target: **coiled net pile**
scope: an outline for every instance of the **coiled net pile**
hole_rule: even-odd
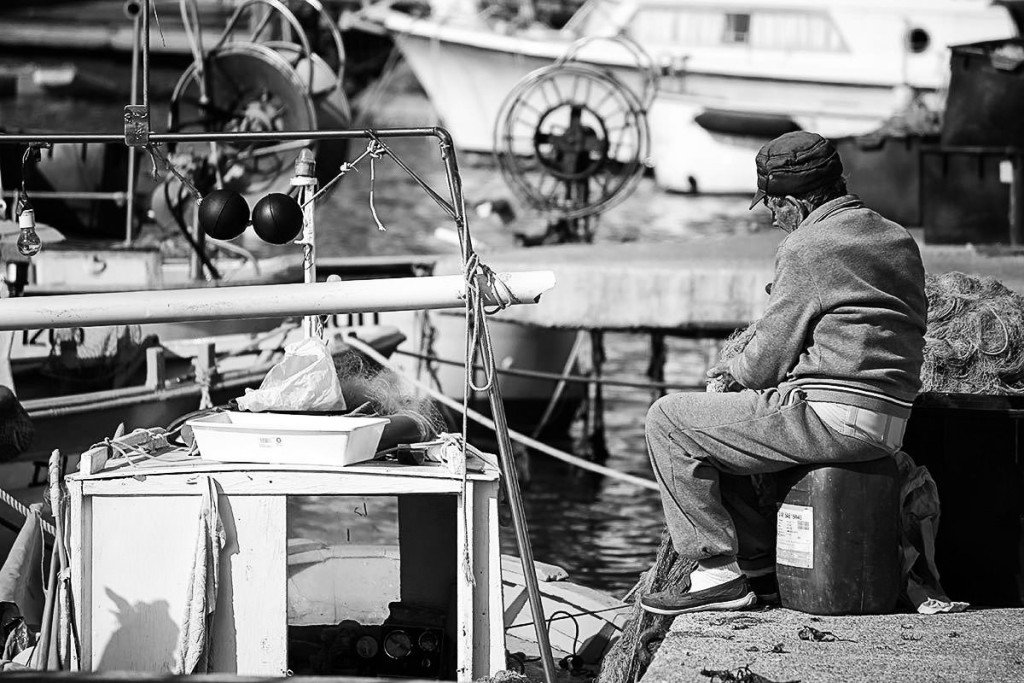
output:
[[[992,278],[979,278],[959,272],[951,272],[940,275],[926,275],[926,292],[928,300],[928,324],[922,374],[922,391],[981,394],[1024,394],[1024,298]]]

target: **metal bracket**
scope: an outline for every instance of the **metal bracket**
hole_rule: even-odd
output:
[[[124,110],[125,138],[125,144],[130,147],[144,147],[149,144],[150,130],[150,114],[148,105],[141,105],[131,104],[126,106]]]

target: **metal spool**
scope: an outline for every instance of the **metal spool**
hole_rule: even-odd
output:
[[[650,138],[644,105],[633,91],[604,69],[573,61],[560,61],[532,72],[513,89],[504,102],[497,120],[494,148],[503,177],[515,194],[531,208],[553,220],[582,218],[603,212],[625,199],[640,181],[649,152]]]
[[[205,66],[207,101],[202,102],[197,69],[193,64],[182,76],[173,92],[170,110],[170,129],[175,132],[253,132],[315,129],[317,120],[312,101],[294,70],[282,56],[265,45],[240,43],[227,46],[208,56]],[[276,143],[220,144],[217,151],[218,164],[227,184],[244,193],[265,193],[286,185],[297,151],[303,144],[289,144],[286,149]],[[198,156],[210,155],[209,143],[178,144],[174,152],[191,152]]]
[[[351,112],[342,88],[345,58],[340,32],[318,0],[304,0],[287,4],[274,0],[250,0],[238,6],[214,46],[204,56],[201,64],[195,62],[182,74],[171,96],[169,130],[173,132],[236,132],[313,130],[345,127],[351,123]],[[268,192],[285,191],[300,148],[312,147],[317,157],[317,177],[322,185],[335,176],[347,155],[347,140],[311,142],[307,141],[237,145],[178,145],[173,151],[214,160],[225,186],[240,191],[253,201]],[[326,55],[313,52],[307,31],[320,32],[327,27]],[[246,17],[256,27],[243,40],[237,36]],[[288,7],[295,4],[302,20]]]

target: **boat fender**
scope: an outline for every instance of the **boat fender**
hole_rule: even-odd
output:
[[[271,193],[261,199],[253,209],[252,218],[253,227],[258,236],[266,242],[277,245],[283,245],[295,239],[303,229],[303,213],[297,201],[291,196],[280,193]]]
[[[694,118],[694,122],[711,133],[769,139],[774,138],[785,133],[802,130],[800,126],[788,116],[772,114],[761,114],[714,109],[707,109]]]
[[[220,240],[231,240],[242,234],[248,226],[250,218],[250,212],[248,204],[243,196],[238,191],[223,189],[218,189],[207,194],[200,202],[198,212],[198,223],[205,234],[212,238]]]

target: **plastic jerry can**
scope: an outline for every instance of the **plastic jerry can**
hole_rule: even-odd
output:
[[[889,613],[895,608],[900,592],[900,527],[898,466],[892,457],[858,463],[840,463],[824,466],[804,466],[777,474],[778,491],[776,569],[782,606],[804,612],[824,615]]]

